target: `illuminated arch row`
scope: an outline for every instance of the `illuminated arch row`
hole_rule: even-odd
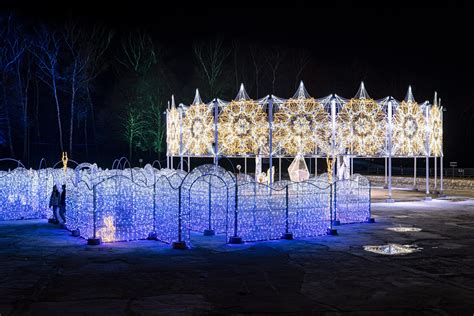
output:
[[[172,109],[167,110],[167,147],[168,155],[178,155],[180,150],[180,118],[179,111],[174,107],[170,108]]]
[[[233,155],[260,154],[263,152],[268,152],[268,120],[267,115],[259,104],[252,100],[235,100],[224,106],[222,111],[219,116],[218,127],[219,153],[226,155]]]
[[[298,99],[290,99],[279,106],[278,112],[274,114],[274,127],[273,138],[276,145],[285,153],[290,155],[305,154],[315,154],[318,148],[325,148],[331,135],[329,124],[329,115],[326,111],[323,105],[312,98],[300,98]]]
[[[336,140],[340,147],[345,148],[348,153],[361,156],[374,156],[379,154],[384,150],[386,135],[386,116],[384,112],[377,102],[369,98],[363,98],[359,99],[351,99],[345,104],[337,115],[337,131]]]
[[[415,101],[402,101],[396,109],[393,119],[393,132],[392,141],[393,147],[392,151],[395,156],[412,156],[425,155],[426,153],[425,147],[426,135],[426,123],[422,109]]]
[[[429,115],[429,127],[430,133],[429,138],[430,154],[433,156],[438,157],[442,155],[442,144],[443,138],[442,121],[442,117],[441,108],[436,104],[432,106]]]
[[[186,111],[183,121],[183,144],[186,153],[192,155],[203,155],[212,153],[212,147],[214,140],[214,128],[212,112],[210,107],[203,103],[191,105]]]

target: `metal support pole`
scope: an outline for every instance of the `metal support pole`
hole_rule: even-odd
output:
[[[426,163],[425,167],[426,169],[426,192],[425,200],[429,200],[433,199],[428,195],[430,194],[429,187],[429,158],[430,154],[429,145],[429,109],[427,105],[425,109],[426,114],[425,112],[426,127],[425,125],[426,131],[425,145],[426,155],[426,159],[425,157]]]
[[[413,190],[416,191],[417,191],[417,182],[416,184],[417,178],[417,159],[418,158],[414,157],[414,171],[413,186]]]
[[[317,171],[318,166],[317,165],[318,159],[319,158],[315,157],[315,177],[319,176],[318,175],[318,169]]]
[[[285,212],[285,233],[283,234],[282,239],[291,240],[293,239],[293,235],[289,230],[289,187],[287,184],[285,187],[285,207],[286,205]]]
[[[384,171],[384,189],[387,189],[388,187],[387,180],[388,182],[387,171],[387,157],[385,157],[384,160],[385,160]]]
[[[229,239],[229,243],[232,244],[239,244],[243,243],[243,242],[242,238],[238,236],[238,184],[236,181],[235,186],[235,196],[234,215],[234,230],[233,237],[232,235]]]
[[[183,170],[183,163],[184,165],[183,158],[183,128],[182,124],[183,114],[183,109],[181,106],[179,109],[180,127],[180,144],[179,148],[180,162],[180,168],[182,172]]]
[[[392,108],[393,104],[391,100],[391,98],[388,103],[388,127],[389,131],[388,136],[388,145],[389,149],[388,164],[388,198],[385,202],[391,203],[395,201],[392,197],[392,114],[393,110]]]
[[[190,156],[188,156],[187,165],[188,163],[188,173],[189,173],[191,168],[190,167]]]
[[[282,178],[281,167],[281,157],[279,157],[279,173],[278,171],[279,176],[279,180],[280,182]]]
[[[212,186],[211,182],[212,180],[211,176],[209,176],[208,191],[208,228],[204,230],[204,236],[211,236],[215,235],[215,231],[212,228]]]
[[[247,175],[247,156],[245,156],[244,159],[244,174]]]
[[[88,239],[87,242],[88,245],[100,245],[101,241],[101,239],[96,237],[98,236],[96,234],[97,232],[97,204],[96,200],[97,200],[96,194],[97,196],[96,189],[96,185],[94,185],[92,191],[93,189],[93,237]]]
[[[172,243],[172,248],[174,249],[178,249],[182,250],[188,248],[185,241],[182,240],[182,186],[180,185],[178,189],[178,241]]]
[[[436,194],[437,190],[437,158],[438,157],[434,156],[434,191]]]
[[[269,113],[269,117],[268,115],[269,121],[269,183],[271,187],[273,183],[273,174],[272,170],[273,164],[272,141],[273,111],[273,99],[271,95],[268,102],[269,110],[268,108]]]
[[[441,153],[440,160],[440,190],[439,195],[442,196],[443,194],[443,175],[444,171],[443,164],[443,156]]]
[[[214,158],[214,163],[217,167],[218,163],[218,103],[217,99],[214,99],[214,142],[215,146],[214,151],[215,149]]]

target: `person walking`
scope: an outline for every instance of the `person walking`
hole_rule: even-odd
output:
[[[53,188],[50,198],[49,205],[50,209],[52,206],[53,212],[53,223],[57,224],[58,222],[59,224],[58,217],[58,211],[60,200],[60,194],[58,190],[56,185],[54,185]]]
[[[66,201],[65,203],[66,195],[66,186],[64,183],[62,186],[61,196],[60,194],[59,210],[59,214],[58,219],[60,224],[65,224],[66,222],[65,211],[66,213]]]

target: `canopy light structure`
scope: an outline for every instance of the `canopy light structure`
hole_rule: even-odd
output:
[[[370,98],[362,82],[358,92],[352,99],[346,99],[334,94],[317,100],[309,96],[302,81],[295,95],[289,99],[267,96],[259,100],[250,99],[242,84],[235,100],[228,102],[218,99],[206,104],[201,99],[197,90],[193,104],[177,108],[173,99],[167,111],[167,156],[218,157],[247,157],[251,156],[268,157],[274,156],[279,157],[332,157],[342,155],[348,155],[352,157],[427,157],[439,157],[443,155],[442,146],[442,108],[435,99],[433,106],[427,101],[419,105],[414,98],[410,86],[405,100],[398,102],[392,97],[376,100]]]

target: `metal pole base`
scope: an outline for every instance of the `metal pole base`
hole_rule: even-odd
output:
[[[396,201],[392,198],[389,198],[384,201],[387,203],[393,203]]]
[[[205,229],[203,233],[204,236],[213,236],[215,235],[215,231],[211,229]]]
[[[229,243],[232,244],[240,244],[244,243],[241,237],[237,236],[233,236],[229,238]]]
[[[442,198],[446,197],[446,193],[445,195],[442,191],[440,191],[437,196],[438,198]]]
[[[180,241],[176,242],[173,242],[172,244],[172,248],[175,249],[180,250],[184,250],[188,249],[188,247],[185,241]]]
[[[337,229],[333,229],[329,228],[327,230],[327,235],[335,236],[338,235]]]
[[[375,223],[375,219],[371,217],[368,217],[367,219],[367,223]]]
[[[89,238],[87,241],[87,245],[96,246],[96,245],[100,245],[101,243],[101,239],[99,238]]]
[[[61,229],[67,229],[66,224],[64,223],[60,223],[59,226]]]
[[[78,237],[80,236],[80,232],[79,229],[74,229],[76,230],[72,230],[71,235],[74,237]]]
[[[333,222],[333,226],[340,226],[341,225],[340,220],[334,220]]]
[[[293,234],[290,232],[286,233],[284,233],[281,238],[287,240],[293,240]]]
[[[157,240],[157,236],[156,232],[150,232],[147,238],[147,240]]]
[[[432,199],[432,197],[430,196],[425,196],[424,200],[427,201],[431,201]]]
[[[412,189],[411,190],[416,192],[419,191],[417,187],[412,187]]]
[[[49,218],[48,221],[48,223],[53,224],[58,224],[59,223],[58,220],[57,220],[53,218]]]
[[[388,189],[388,185],[385,184],[383,187],[383,189]]]

